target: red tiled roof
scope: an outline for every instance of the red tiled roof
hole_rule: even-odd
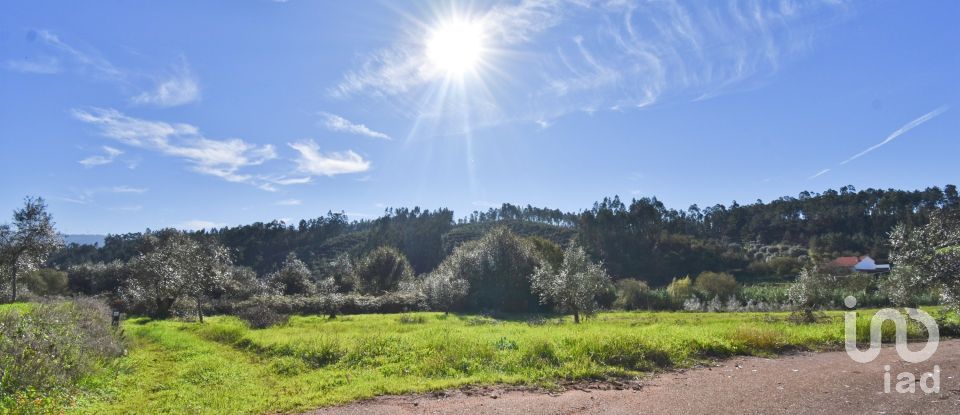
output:
[[[841,267],[852,267],[856,266],[856,264],[860,262],[860,257],[854,256],[846,256],[844,257],[839,257],[832,261],[830,265]]]

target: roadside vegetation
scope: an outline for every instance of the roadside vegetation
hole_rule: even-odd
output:
[[[0,305],[0,413],[27,414],[59,413],[61,408],[76,405],[81,399],[93,399],[97,394],[105,392],[104,387],[111,372],[110,362],[123,353],[123,345],[118,331],[111,327],[109,310],[100,302],[88,299],[37,303],[23,303]]]
[[[514,384],[555,389],[560,381],[630,377],[665,369],[687,367],[735,355],[769,356],[786,351],[836,349],[843,346],[843,324],[840,312],[831,312],[817,324],[793,324],[786,313],[602,312],[578,325],[569,317],[547,317],[540,315],[487,316],[420,312],[416,313],[342,316],[332,319],[322,316],[294,316],[286,323],[260,330],[252,329],[241,320],[226,316],[208,318],[206,324],[138,319],[128,321],[125,328],[134,345],[124,364],[127,368],[111,385],[117,393],[102,401],[79,408],[79,412],[95,414],[152,413],[252,413],[293,412],[381,395],[441,390],[469,385]],[[866,339],[869,319],[861,317],[862,334]],[[923,337],[918,328],[912,327],[911,336]]]

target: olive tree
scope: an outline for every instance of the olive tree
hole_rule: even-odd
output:
[[[920,227],[909,228],[901,224],[893,230],[890,237],[891,249],[890,259],[896,267],[909,267],[910,272],[897,272],[892,274],[890,278],[899,278],[895,285],[904,290],[929,289],[934,288],[940,290],[942,304],[955,309],[960,309],[960,212],[956,211],[934,212],[928,224]]]
[[[601,265],[591,261],[582,247],[572,242],[569,247],[565,250],[561,266],[556,268],[548,264],[538,267],[536,271],[531,278],[533,288],[540,296],[542,303],[552,303],[559,311],[573,314],[575,323],[579,323],[581,315],[591,315],[598,309],[597,296],[602,293],[610,282],[610,278]]]
[[[187,237],[174,230],[166,230],[155,233],[148,233],[141,238],[138,256],[129,262],[130,277],[125,283],[123,289],[124,296],[130,303],[141,306],[147,314],[156,318],[166,318],[170,316],[171,307],[182,294],[186,273],[184,268],[180,263],[182,245]]]
[[[133,272],[125,287],[128,297],[134,301],[144,305],[150,315],[161,318],[169,317],[172,305],[181,297],[187,297],[195,302],[198,320],[203,323],[203,308],[210,298],[223,292],[230,275],[232,261],[228,250],[215,242],[208,241],[200,242],[175,230],[165,230],[155,234],[145,235],[141,245],[142,252],[130,265]]]
[[[218,243],[212,242],[198,243],[189,238],[183,249],[179,250],[179,254],[183,255],[179,262],[185,267],[183,293],[195,301],[197,308],[197,315],[200,323],[203,323],[203,306],[210,298],[223,292],[226,284],[231,276],[232,259],[228,250]]]
[[[11,302],[16,302],[18,294],[18,278],[24,273],[36,270],[46,261],[50,254],[63,247],[63,240],[56,230],[51,214],[47,212],[47,205],[42,198],[27,197],[22,208],[14,211],[12,225],[0,225],[0,265],[5,269],[3,273],[9,282]]]
[[[810,264],[802,269],[796,281],[788,290],[788,295],[790,300],[798,310],[796,316],[800,321],[809,323],[817,321],[813,312],[818,308],[826,305],[830,300],[833,290],[837,283],[837,277],[821,270],[814,264]]]

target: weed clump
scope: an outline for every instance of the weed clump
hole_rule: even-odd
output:
[[[124,350],[119,332],[111,326],[110,310],[103,303],[90,299],[79,299],[72,301],[41,303],[28,307],[0,312],[0,413],[6,413],[7,408],[19,412],[56,412],[56,408],[64,404],[70,393],[76,391],[80,380],[97,372],[106,361],[122,354]],[[33,409],[28,408],[22,404],[29,404]]]

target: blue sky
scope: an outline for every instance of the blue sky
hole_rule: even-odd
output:
[[[957,182],[960,121],[960,25],[960,2],[884,1],[858,3],[802,1],[756,2],[588,1],[454,2],[325,2],[321,1],[5,2],[0,23],[0,210],[13,210],[27,194],[46,197],[63,233],[114,233],[172,226],[187,228],[313,217],[340,210],[357,219],[374,217],[390,206],[450,207],[459,216],[505,202],[579,210],[606,196],[656,196],[672,207],[751,201],[844,186],[914,189]]]

